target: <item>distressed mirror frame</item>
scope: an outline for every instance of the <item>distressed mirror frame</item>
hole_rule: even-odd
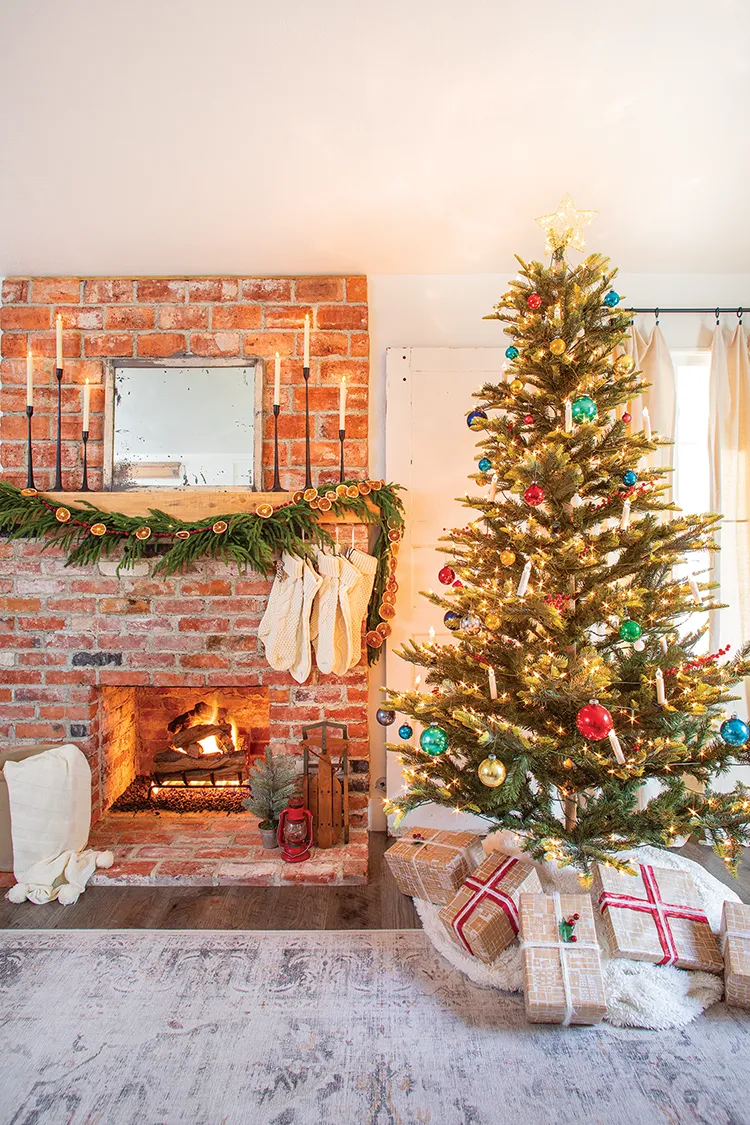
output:
[[[199,485],[175,486],[174,490],[187,493],[204,492],[263,492],[263,394],[265,367],[262,357],[196,357],[192,356],[145,359],[126,357],[106,359],[104,370],[105,400],[103,436],[104,447],[103,470],[103,490],[114,491],[115,399],[117,369],[122,367],[152,369],[169,367],[224,368],[254,368],[257,374],[254,380],[253,436],[254,440],[253,457],[253,484],[251,488],[240,485],[205,486]],[[138,491],[159,493],[162,489],[144,487]]]

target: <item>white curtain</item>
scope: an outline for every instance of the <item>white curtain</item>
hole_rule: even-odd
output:
[[[722,584],[717,596],[731,608],[711,614],[711,650],[715,651],[722,645],[731,644],[733,649],[750,638],[750,475],[748,468],[748,450],[750,446],[750,357],[745,333],[740,323],[727,340],[725,331],[719,324],[715,330],[711,354],[710,387],[709,446],[711,474],[711,508],[724,516],[721,529],[716,535],[722,552],[713,556],[713,577]]]
[[[675,433],[676,404],[674,367],[668,346],[660,327],[656,324],[647,340],[634,326],[626,346],[627,352],[633,356],[638,370],[642,372],[642,380],[651,384],[644,392],[630,403],[628,410],[632,417],[630,429],[634,434],[643,428],[643,407],[648,409],[653,433],[673,441]],[[663,446],[649,457],[648,464],[651,468],[674,468],[674,446]],[[672,499],[671,472],[665,476],[670,489],[663,496],[668,502]]]

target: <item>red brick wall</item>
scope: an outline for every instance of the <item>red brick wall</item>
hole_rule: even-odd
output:
[[[69,739],[81,746],[92,764],[95,814],[115,798],[124,763],[104,761],[102,732],[110,736],[101,687],[264,687],[270,691],[270,738],[274,750],[297,751],[302,724],[327,718],[348,723],[351,741],[353,822],[366,824],[368,795],[367,674],[364,662],[343,678],[323,676],[315,669],[305,686],[267,667],[256,633],[271,582],[208,560],[178,579],[111,575],[112,567],[67,569],[60,551],[42,552],[35,542],[0,542],[0,745],[43,739]],[[3,291],[0,379],[0,460],[3,479],[25,484],[25,357],[27,346],[35,354],[37,485],[49,486],[54,462],[54,317],[59,309],[65,318],[64,465],[78,484],[82,385],[88,377],[93,383],[90,454],[95,466],[101,466],[102,357],[189,355],[261,356],[271,363],[276,349],[282,354],[282,465],[293,467],[284,482],[295,486],[303,480],[303,432],[302,327],[306,310],[312,317],[311,366],[313,480],[335,479],[338,462],[338,382],[344,373],[350,388],[347,409],[347,462],[355,475],[366,476],[368,349],[366,280],[354,278],[128,280],[124,279],[5,279]],[[366,548],[367,530],[355,527],[355,545]],[[264,471],[269,481],[270,446],[264,443]],[[263,397],[269,409],[271,384]],[[350,524],[342,533],[349,544]]]
[[[295,489],[304,482],[304,382],[302,376],[304,314],[311,316],[310,404],[313,417],[311,452],[314,479],[336,480],[338,461],[338,398],[341,375],[348,383],[346,461],[353,474],[365,474],[367,463],[367,397],[369,362],[367,286],[365,277],[233,278],[180,279],[8,278],[3,281],[0,314],[2,362],[0,366],[0,453],[4,478],[18,484],[25,484],[26,394],[26,355],[29,348],[34,356],[35,406],[34,421],[36,486],[46,488],[53,484],[56,429],[55,316],[62,313],[64,362],[63,397],[63,468],[65,488],[76,489],[80,481],[80,442],[83,383],[88,379],[92,386],[89,456],[92,467],[91,488],[101,487],[103,397],[103,358],[192,356],[233,358],[262,357],[266,362],[264,467],[266,487],[272,481],[271,422],[274,352],[282,355],[282,397],[279,424],[283,484]]]

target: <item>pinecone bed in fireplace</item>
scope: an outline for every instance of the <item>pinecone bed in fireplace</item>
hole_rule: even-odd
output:
[[[168,725],[171,746],[154,754],[152,770],[153,783],[158,786],[185,785],[211,785],[242,784],[246,777],[246,759],[244,751],[237,744],[236,727],[229,718],[227,709],[199,701],[193,708],[174,718]]]

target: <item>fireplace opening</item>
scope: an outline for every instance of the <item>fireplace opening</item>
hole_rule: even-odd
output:
[[[217,688],[204,693],[191,688],[103,687],[102,692],[102,788],[107,809],[126,812],[165,810],[181,812],[243,812],[242,799],[248,795],[248,776],[254,760],[263,754],[270,738],[270,702],[267,688]]]

